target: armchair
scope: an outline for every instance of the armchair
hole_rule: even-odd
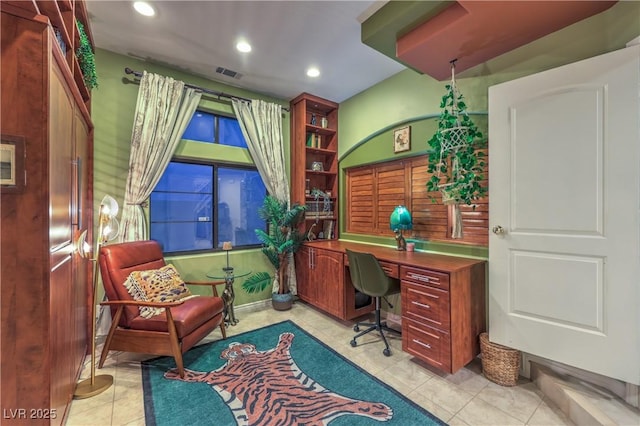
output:
[[[219,297],[215,286],[225,281],[186,283],[212,286],[213,297],[201,296],[170,302],[149,302],[134,300],[124,284],[131,272],[164,268],[165,263],[160,245],[154,241],[136,241],[110,245],[101,247],[98,260],[104,287],[108,300],[100,304],[111,307],[112,321],[101,355],[99,363],[101,369],[110,350],[173,356],[180,376],[184,377],[185,372],[181,355],[194,346],[219,325],[222,337],[226,340],[226,331],[224,321],[223,300]],[[140,316],[140,306],[165,308],[163,313],[147,318]]]

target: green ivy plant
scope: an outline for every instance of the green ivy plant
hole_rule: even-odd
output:
[[[95,63],[95,58],[93,50],[83,25],[78,19],[77,24],[80,42],[79,46],[76,50],[76,53],[83,76],[85,84],[89,90],[91,90],[98,87],[98,82]]]
[[[428,191],[441,191],[444,198],[449,200],[447,204],[463,204],[472,205],[475,209],[474,201],[486,195],[488,189],[480,183],[485,179],[483,172],[485,153],[476,149],[486,147],[486,140],[466,112],[467,107],[461,94],[455,90],[454,84],[447,84],[446,88],[447,92],[442,98],[440,106],[442,110],[438,120],[438,129],[428,142],[430,150],[428,156],[428,170],[432,175],[426,185]],[[453,148],[449,148],[461,134],[465,143]],[[436,198],[432,198],[432,202],[436,202]],[[457,135],[455,130],[460,131]]]

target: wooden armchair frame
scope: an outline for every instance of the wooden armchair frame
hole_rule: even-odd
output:
[[[212,288],[213,296],[202,296],[171,302],[149,302],[133,300],[124,287],[124,282],[130,273],[135,270],[156,269],[165,265],[160,246],[154,241],[138,241],[134,242],[109,245],[101,248],[99,259],[105,290],[109,299],[100,304],[111,308],[112,322],[100,357],[99,368],[102,368],[109,352],[113,350],[171,356],[174,357],[178,371],[182,378],[185,374],[182,355],[200,341],[219,325],[223,340],[226,339],[223,303],[217,292],[216,285],[224,284],[225,281],[185,282],[189,285],[206,285]],[[139,307],[165,308],[164,313],[148,318],[139,317]]]

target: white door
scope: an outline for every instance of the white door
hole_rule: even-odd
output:
[[[490,226],[489,255],[489,340],[535,355],[638,385],[640,381],[640,210],[640,46],[635,46],[495,86],[489,89]]]

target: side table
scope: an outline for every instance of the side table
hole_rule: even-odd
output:
[[[228,325],[235,325],[240,321],[235,317],[234,306],[235,294],[233,286],[235,278],[240,278],[249,275],[252,271],[240,270],[236,270],[232,267],[224,267],[221,272],[217,271],[212,271],[206,274],[208,278],[219,279],[224,279],[225,283],[225,288],[222,294],[222,298],[224,302],[225,314],[225,323]]]

